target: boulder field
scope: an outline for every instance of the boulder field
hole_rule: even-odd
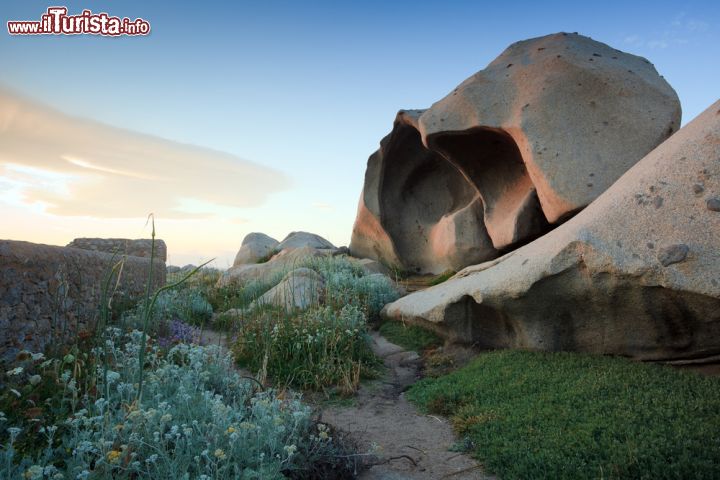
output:
[[[380,148],[369,158],[349,251],[353,256],[372,258],[405,271],[417,273],[439,273],[490,260],[531,241],[564,222],[593,201],[631,167],[680,128],[681,112],[678,96],[648,60],[621,51],[581,35],[560,33],[514,43],[482,71],[472,76],[427,110],[402,110],[396,116],[392,130],[380,143]]]
[[[641,360],[688,362],[717,361],[720,357],[720,100],[629,169],[622,177],[575,217],[536,240],[493,261],[466,268],[445,283],[405,297],[384,307],[384,318],[407,321],[429,327],[453,341],[475,345],[482,348],[523,348],[554,351],[565,350],[621,355]],[[582,163],[567,175],[585,175]],[[608,52],[599,49],[596,62],[602,62]],[[557,116],[557,108],[547,114]],[[617,142],[625,142],[620,134]]]

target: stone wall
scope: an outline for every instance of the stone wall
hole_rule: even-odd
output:
[[[133,240],[129,239],[113,238],[77,238],[66,246],[71,247],[95,251],[110,253],[117,253],[123,255],[128,255],[147,258],[151,257],[152,239],[137,239]],[[155,240],[155,257],[165,262],[167,259],[167,250],[165,242],[161,240]]]
[[[116,262],[122,259],[109,253],[66,247],[53,246],[17,241],[0,240],[0,359],[11,360],[21,350],[26,349],[35,352],[42,351],[50,344],[60,345],[83,331],[92,331],[97,321],[103,280]],[[113,300],[141,298],[144,293],[150,265],[150,259],[127,255],[124,259],[119,285]],[[164,259],[155,261],[154,286],[159,287],[165,283],[166,272]]]

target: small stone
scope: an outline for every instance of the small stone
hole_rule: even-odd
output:
[[[654,249],[654,244],[651,242],[649,242],[645,245],[647,245],[647,248],[652,249]]]
[[[663,203],[663,198],[659,196],[656,196],[653,201],[653,203],[656,209],[662,207]]]
[[[710,198],[706,201],[706,205],[708,210],[716,212],[720,212],[720,197],[714,197]]]
[[[694,184],[693,187],[693,191],[695,194],[699,194],[703,192],[704,190],[704,186],[701,184]]]
[[[685,260],[689,251],[689,247],[684,244],[675,244],[664,248],[659,252],[657,257],[661,264],[665,267],[677,263],[681,262]]]

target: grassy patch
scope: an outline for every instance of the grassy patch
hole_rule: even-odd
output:
[[[487,469],[504,479],[525,478],[569,479],[580,478],[688,478],[701,479],[720,478],[720,380],[656,365],[633,363],[623,359],[563,353],[502,351],[483,354],[466,367],[441,378],[423,380],[411,388],[407,396],[427,411],[450,416],[457,431]]]
[[[456,274],[457,272],[450,270],[445,272],[444,272],[436,276],[431,280],[430,279],[429,285],[432,286],[438,285],[446,281]]]
[[[356,390],[362,378],[372,377],[377,369],[378,361],[369,347],[364,316],[361,310],[351,304],[337,311],[328,306],[312,308],[298,315],[290,314],[281,308],[265,308],[245,318],[233,348],[234,356],[240,364],[260,373],[261,378],[266,376],[273,379],[278,385],[318,391],[326,390],[344,395],[350,394]]]
[[[405,323],[394,321],[389,321],[382,324],[379,329],[380,333],[391,342],[396,344],[408,350],[419,352],[442,345],[442,339],[430,331],[417,326],[404,324]]]
[[[307,310],[288,311],[278,306],[253,306],[243,311],[237,321],[231,322],[236,326],[237,339],[231,349],[240,364],[260,373],[261,378],[270,377],[276,385],[324,392],[330,395],[348,395],[356,390],[361,378],[374,377],[381,363],[371,351],[368,339],[368,321],[377,317],[380,310],[385,304],[396,299],[397,295],[390,280],[385,277],[365,274],[361,268],[344,258],[309,258],[301,266],[313,269],[323,277],[324,292]]]

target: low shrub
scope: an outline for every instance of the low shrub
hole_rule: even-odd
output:
[[[298,267],[312,268],[323,277],[324,289],[320,304],[313,305],[305,311],[287,312],[281,308],[264,306],[245,310],[233,319],[221,317],[221,321],[238,325],[237,338],[232,350],[240,363],[273,379],[277,384],[311,390],[330,391],[348,395],[356,390],[362,377],[373,377],[381,364],[371,351],[368,332],[368,320],[376,318],[384,305],[396,299],[398,295],[391,281],[383,275],[366,275],[360,266],[343,257],[315,257],[299,263]]]
[[[720,478],[720,378],[710,378],[657,365],[634,363],[624,359],[565,353],[547,353],[516,351],[500,351],[483,354],[467,366],[444,377],[423,380],[412,387],[406,395],[424,410],[450,416],[464,446],[470,449],[489,471],[505,479],[564,479],[587,478],[668,479],[684,478],[703,479]]]
[[[166,351],[149,342],[143,365],[145,380],[142,396],[137,400],[138,357],[143,335],[137,331],[125,335],[118,328],[109,328],[104,339],[104,348],[95,348],[91,355],[105,359],[93,369],[78,368],[75,358],[44,360],[38,355],[29,354],[32,368],[18,368],[4,373],[2,381],[19,400],[18,410],[26,414],[44,400],[22,386],[27,383],[40,390],[47,381],[59,394],[49,397],[58,402],[55,422],[29,415],[24,419],[0,413],[0,478],[53,479],[134,479],[138,478],[179,479],[245,479],[314,478],[319,471],[335,473],[326,478],[347,478],[353,475],[352,457],[326,426],[313,422],[310,408],[291,396],[280,399],[273,391],[255,392],[256,384],[242,378],[232,368],[230,356],[222,355],[216,347],[179,344]],[[81,375],[94,376],[95,388],[83,392],[80,388]],[[35,444],[35,449],[23,448],[29,442]]]
[[[274,379],[278,384],[309,390],[337,389],[341,394],[350,394],[356,390],[362,377],[375,376],[379,363],[369,347],[366,321],[363,313],[357,306],[348,304],[338,311],[329,306],[315,307],[296,315],[290,314],[281,309],[264,308],[245,318],[233,348],[234,355],[240,364]]]

